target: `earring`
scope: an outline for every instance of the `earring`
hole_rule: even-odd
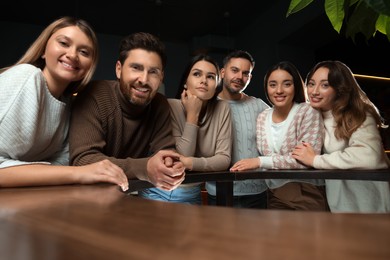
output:
[[[184,84],[184,89],[187,90],[187,86],[188,85]]]

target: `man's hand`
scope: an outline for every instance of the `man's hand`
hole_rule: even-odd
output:
[[[170,150],[161,150],[149,159],[147,163],[147,172],[149,181],[156,187],[165,190],[172,190],[176,188],[184,181],[185,175],[185,169],[183,165],[179,160],[180,154]]]

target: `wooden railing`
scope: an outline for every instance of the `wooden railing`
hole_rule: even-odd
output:
[[[273,170],[259,169],[259,170],[236,172],[225,171],[213,172],[188,172],[183,183],[192,183],[214,181],[216,182],[217,200],[217,205],[231,206],[233,202],[233,181],[237,181],[251,179],[324,179],[347,180],[385,181],[390,182],[390,169],[368,170],[328,170],[306,169],[299,170],[291,169],[277,169]],[[127,193],[131,193],[146,188],[154,187],[151,183],[145,181],[135,180],[129,180],[129,189]]]

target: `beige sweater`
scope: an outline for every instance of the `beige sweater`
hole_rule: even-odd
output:
[[[186,122],[186,117],[184,109],[180,100],[176,99],[169,99],[169,103],[171,107],[173,134],[176,140],[176,148],[178,152],[186,156],[192,157],[193,161],[193,171],[222,171],[227,170],[230,164],[232,144],[232,130],[230,108],[226,102],[218,100],[208,105],[206,113],[199,125],[193,125]]]
[[[331,110],[323,113],[325,128],[325,138],[324,142],[323,155],[317,155],[314,160],[314,167],[318,169],[349,169],[353,170],[366,169],[381,169],[388,168],[390,164],[388,159],[384,151],[380,135],[373,117],[368,114],[365,121],[352,135],[348,142],[341,140],[337,140],[334,135],[335,122]],[[360,212],[364,213],[375,212],[390,212],[390,191],[388,182],[372,181],[332,180],[326,180],[326,189],[328,202],[332,212]]]

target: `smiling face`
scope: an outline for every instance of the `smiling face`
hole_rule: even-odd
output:
[[[141,49],[134,49],[129,51],[128,55],[123,64],[123,66],[118,60],[116,66],[116,75],[119,80],[121,90],[125,97],[134,105],[145,106],[150,103],[156,94],[164,76],[162,62],[160,57],[157,53],[148,51]]]
[[[294,83],[292,75],[285,70],[277,69],[272,72],[269,77],[267,83],[267,90],[268,96],[270,101],[276,109],[281,108],[292,108],[293,100],[295,92]]]
[[[224,90],[225,88],[229,93],[233,94],[237,94],[243,92],[250,82],[251,76],[251,72],[253,68],[251,63],[249,60],[242,58],[231,58],[224,68],[221,69],[221,76],[223,79]]]
[[[218,79],[217,77],[218,73],[217,69],[212,63],[202,60],[195,63],[191,69],[186,82],[187,90],[192,94],[196,96],[200,99],[205,101],[211,99],[214,95],[216,90]]]
[[[47,81],[47,83],[52,92],[56,92],[55,88],[65,89],[69,83],[83,79],[93,64],[93,46],[92,42],[82,30],[76,26],[70,26],[57,30],[48,40],[43,57],[45,60],[45,66],[43,70],[43,73]]]
[[[325,67],[320,67],[313,73],[312,77],[308,80],[307,85],[307,93],[312,107],[323,111],[327,111],[331,110],[336,96],[336,92],[333,87],[330,86],[328,80],[329,69]]]

